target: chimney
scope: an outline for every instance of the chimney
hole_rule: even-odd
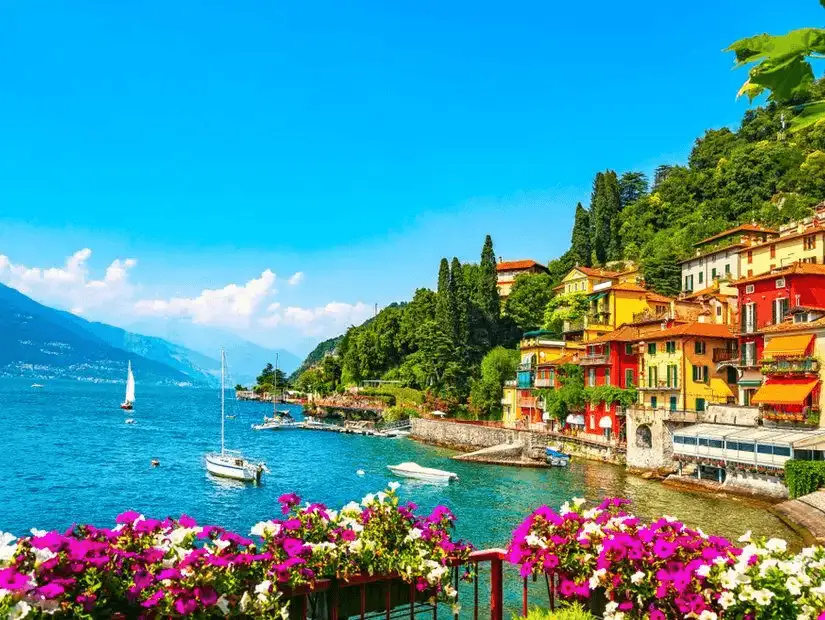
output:
[[[501,263],[503,262],[503,259],[500,255],[498,258],[498,262]]]

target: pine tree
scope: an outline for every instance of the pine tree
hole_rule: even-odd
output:
[[[479,276],[474,296],[475,301],[479,308],[493,321],[497,321],[500,315],[500,299],[497,287],[497,280],[496,259],[491,236],[487,235],[482,249],[479,267]]]
[[[575,258],[576,263],[581,266],[591,266],[591,241],[590,218],[590,212],[579,203],[576,208],[574,224],[571,239],[571,251]]]
[[[621,208],[622,210],[628,205],[647,194],[649,185],[647,177],[643,172],[624,172],[619,180]]]
[[[605,182],[604,186],[605,194],[605,205],[610,218],[610,234],[608,246],[607,257],[609,261],[621,260],[622,256],[622,248],[620,234],[621,221],[619,216],[622,208],[620,187],[616,173],[613,171],[608,171],[605,175]]]
[[[450,270],[449,264],[446,258],[442,258],[439,267],[438,283],[436,305],[436,322],[443,333],[452,339],[454,328],[453,310],[454,306],[452,296]]]
[[[594,180],[590,209],[592,234],[592,248],[593,256],[598,264],[604,264],[607,259],[607,254],[610,242],[611,221],[606,202],[605,187],[605,175],[599,171]]]
[[[466,286],[462,266],[457,258],[453,256],[450,272],[450,278],[451,297],[453,301],[453,337],[458,354],[462,359],[467,357],[470,338],[469,317],[469,308],[470,304],[469,293]]]

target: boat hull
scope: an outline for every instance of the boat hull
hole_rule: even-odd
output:
[[[211,454],[206,456],[206,463],[207,471],[213,475],[245,482],[259,482],[263,469],[258,465],[252,464],[244,459],[217,454]]]
[[[458,479],[457,475],[449,472],[441,473],[422,471],[409,470],[392,466],[388,466],[388,469],[394,474],[403,477],[434,482],[447,482]]]
[[[134,408],[133,407],[132,403],[125,403],[127,402],[120,404],[120,408],[124,410],[131,410]]]

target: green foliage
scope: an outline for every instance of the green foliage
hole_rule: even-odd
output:
[[[475,304],[489,320],[497,320],[500,314],[500,299],[497,288],[496,257],[491,236],[487,235],[482,249],[478,271],[478,276],[472,289]],[[468,281],[471,286],[473,281]]]
[[[400,405],[396,405],[385,409],[382,413],[382,417],[385,422],[393,422],[410,418],[411,417],[418,417],[419,413],[416,408]]]
[[[288,383],[288,379],[285,373],[280,369],[275,369],[271,363],[267,363],[260,375],[256,379],[257,387],[270,386],[275,386],[279,389],[286,389],[289,387]],[[262,391],[269,391],[267,390],[259,390]]]
[[[560,294],[555,297],[546,305],[543,320],[543,329],[560,333],[563,321],[571,321],[580,319],[585,315],[589,308],[589,294],[583,291]]]
[[[519,359],[518,351],[499,346],[491,350],[483,359],[481,363],[481,377],[472,383],[469,400],[469,409],[476,418],[487,419],[500,419],[502,414],[501,401],[503,394],[503,386],[505,381],[514,377]]]
[[[649,183],[646,175],[642,172],[636,172],[632,171],[623,173],[618,180],[621,209],[624,209],[628,205],[638,200],[643,196],[647,194],[649,189]]]
[[[552,417],[562,422],[571,414],[580,413],[584,408],[586,400],[582,367],[574,364],[565,364],[558,367],[556,374],[557,387],[548,389],[536,390],[537,395],[544,399],[544,410]]]
[[[394,402],[400,406],[415,408],[424,402],[424,393],[420,390],[407,387],[388,385],[384,385],[376,388],[361,388],[359,391],[360,394],[371,396],[393,396]]]
[[[324,341],[318,344],[307,356],[300,365],[289,377],[289,383],[293,383],[304,371],[318,363],[328,354],[333,354],[344,336],[338,336]]]
[[[618,180],[615,171],[609,171],[597,173],[594,181],[590,207],[592,230],[592,245],[593,255],[597,263],[602,265],[609,260],[616,260],[621,258],[621,248],[618,216],[621,210],[621,198]]]
[[[571,238],[571,242],[570,251],[573,255],[577,264],[581,266],[590,266],[592,249],[591,244],[591,236],[590,211],[584,208],[581,203],[578,203],[576,208],[573,228]]]
[[[805,461],[793,459],[785,462],[785,483],[789,490],[789,494],[791,498],[797,498],[812,493],[825,486],[825,462],[821,461]]]
[[[593,620],[596,618],[579,603],[572,603],[554,611],[536,607],[529,609],[525,620]]]
[[[516,278],[505,305],[505,312],[523,332],[540,328],[543,323],[546,306],[554,296],[552,277],[546,274],[527,274],[520,275]]]
[[[234,391],[245,391],[246,389],[246,387],[240,384],[236,384],[234,389],[236,390]]]
[[[585,400],[592,404],[604,403],[609,406],[615,403],[623,407],[628,407],[637,402],[638,396],[637,390],[632,388],[622,388],[615,386],[604,385],[585,388]]]

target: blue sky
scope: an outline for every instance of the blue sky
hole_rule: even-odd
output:
[[[683,163],[694,139],[706,128],[736,124],[748,103],[734,98],[745,76],[720,49],[741,36],[821,24],[824,13],[816,0],[667,3],[650,1],[570,3],[525,2],[301,3],[199,1],[112,3],[0,0],[0,54],[4,58],[0,104],[0,255],[5,256],[6,279],[43,301],[121,325],[147,318],[159,321],[170,315],[229,328],[260,343],[304,351],[318,338],[327,337],[368,313],[373,304],[408,298],[416,287],[433,285],[441,255],[476,261],[485,232],[493,234],[497,255],[546,261],[566,249],[575,201],[587,201],[594,172],[603,169],[651,171],[659,163]],[[259,286],[243,287],[269,269],[276,275]],[[92,252],[67,268],[67,258],[85,247]]]

